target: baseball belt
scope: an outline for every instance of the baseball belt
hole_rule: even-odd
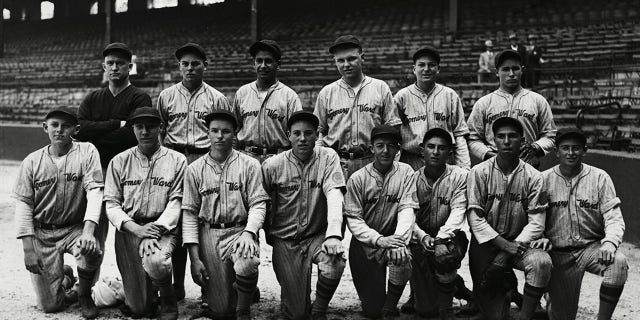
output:
[[[200,225],[204,225],[208,224],[211,229],[226,229],[235,227],[244,226],[247,224],[247,220],[243,220],[245,221],[232,222],[222,223],[209,223],[202,221],[200,221]]]
[[[359,150],[351,152],[349,152],[341,150],[336,150],[336,151],[341,158],[352,160],[357,159],[368,157],[374,155],[369,151],[363,151]]]
[[[81,223],[82,222],[68,224],[62,225],[48,224],[40,222],[36,220],[33,221],[35,229],[50,230],[55,230],[67,228],[74,225]]]
[[[270,148],[254,146],[248,146],[244,147],[244,150],[251,153],[255,155],[274,155],[279,153],[279,152],[287,150],[289,148]]]
[[[189,146],[182,146],[168,145],[167,147],[181,153],[186,154],[205,154],[210,151],[209,150],[208,148],[197,148]]]

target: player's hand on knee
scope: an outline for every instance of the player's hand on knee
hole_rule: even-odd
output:
[[[405,242],[403,238],[401,236],[397,235],[393,235],[389,236],[385,236],[381,237],[376,240],[376,245],[380,248],[388,249],[395,248],[403,247],[405,246]]]
[[[420,243],[423,249],[428,252],[433,252],[434,250],[435,239],[430,236],[427,234],[422,238]]]
[[[24,260],[26,269],[32,273],[37,274],[41,274],[41,271],[44,270],[44,266],[42,260],[40,259],[35,251],[25,251],[24,256]]]
[[[324,251],[325,252],[330,255],[336,255],[341,254],[344,252],[344,248],[342,247],[342,243],[338,238],[332,237],[327,239],[323,243],[322,247]]]
[[[138,237],[142,239],[149,238],[159,239],[161,236],[163,231],[161,227],[153,223],[147,223],[147,224],[140,226],[139,227],[135,229],[134,234]]]
[[[157,240],[153,238],[146,238],[141,241],[139,248],[139,256],[142,257],[145,255],[149,255],[155,253],[157,249],[159,252],[160,248],[159,244]]]
[[[507,241],[507,242],[502,250],[513,256],[522,256],[527,249],[525,245],[523,243],[515,241]]]
[[[410,256],[407,248],[405,247],[398,247],[400,248],[395,248],[387,250],[387,255],[388,261],[389,261],[393,264],[397,265],[401,265],[406,263],[410,261]]]
[[[99,251],[97,240],[93,234],[83,233],[78,239],[76,243],[77,252],[81,255],[93,255],[98,254],[100,250]]]
[[[191,269],[192,277],[195,283],[202,287],[206,286],[208,281],[209,281],[209,277],[205,267],[201,260],[195,260],[197,261],[192,261],[191,265]]]
[[[259,247],[257,243],[254,239],[254,235],[247,231],[243,231],[241,235],[238,239],[235,244],[234,252],[241,257],[247,258],[255,256],[258,257],[259,255]]]
[[[530,243],[530,247],[536,249],[541,249],[545,251],[548,251],[552,249],[552,245],[549,239],[545,238],[540,238],[542,239],[535,240]]]
[[[615,257],[616,247],[610,242],[606,241],[601,245],[600,250],[600,254],[599,261],[601,264],[608,265],[612,264],[614,261]]]

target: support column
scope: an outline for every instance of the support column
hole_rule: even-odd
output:
[[[258,1],[260,0],[251,0],[251,38],[253,42],[260,40],[262,36],[261,33],[260,23],[259,12],[259,8]]]
[[[455,34],[457,33],[458,25],[458,0],[449,0],[449,23],[448,30],[449,28],[449,33]]]
[[[113,9],[112,8],[112,1],[110,0],[104,0],[104,6],[105,26],[105,30],[104,39],[105,45],[111,43],[112,41],[112,27],[111,22]]]

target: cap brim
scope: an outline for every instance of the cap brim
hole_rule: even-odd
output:
[[[330,47],[329,50],[330,53],[333,54],[338,50],[352,48],[361,49],[362,47],[358,44],[351,42],[345,42],[343,43],[335,44]]]
[[[77,116],[68,112],[61,110],[52,110],[54,111],[50,111],[45,117],[45,121],[46,120],[53,117],[53,116],[60,115],[64,116],[71,119],[74,123],[78,123],[79,122]]]
[[[260,51],[267,51],[272,53],[276,59],[280,59],[281,55],[276,48],[270,45],[260,42],[255,42],[249,49],[250,55],[254,56]]]
[[[117,52],[122,54],[130,59],[131,59],[132,55],[132,53],[131,52],[126,50],[127,49],[115,48],[111,48],[103,51],[103,57],[105,57],[108,55],[113,52]]]
[[[190,53],[194,54],[198,56],[203,60],[207,59],[205,54],[198,48],[194,46],[185,46],[176,50],[175,55],[178,60],[185,54]]]
[[[293,124],[300,121],[305,121],[311,123],[316,129],[319,125],[319,120],[316,116],[312,114],[303,113],[299,113],[293,115],[288,119],[287,124],[288,129],[290,129]]]

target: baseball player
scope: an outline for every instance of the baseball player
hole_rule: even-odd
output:
[[[349,261],[355,288],[361,301],[364,316],[375,318],[380,317],[391,318],[398,315],[397,303],[411,274],[411,256],[408,246],[413,230],[415,219],[414,210],[419,208],[416,198],[413,171],[408,164],[393,161],[400,148],[401,134],[397,128],[386,125],[373,127],[370,137],[374,161],[354,173],[347,183],[347,191],[344,204],[344,214],[353,237],[350,244]],[[388,289],[384,290],[388,265],[389,271]]]
[[[509,302],[508,292],[514,289],[516,280],[510,268],[516,268],[525,272],[525,284],[520,319],[531,319],[550,278],[552,265],[549,255],[541,249],[527,249],[531,241],[541,238],[544,228],[546,200],[541,173],[530,165],[519,159],[520,148],[524,137],[524,128],[519,120],[509,117],[503,117],[493,122],[492,129],[498,151],[498,155],[479,164],[471,169],[467,179],[468,219],[472,234],[469,256],[469,265],[473,282],[475,300],[486,319],[503,319],[508,316]]]
[[[415,171],[424,166],[425,161],[421,147],[425,133],[433,128],[442,128],[451,133],[455,139],[453,158],[453,163],[469,170],[471,164],[466,139],[469,133],[465,119],[462,103],[456,92],[450,88],[436,83],[437,77],[440,70],[440,54],[435,48],[427,46],[416,51],[413,56],[413,71],[416,78],[415,83],[398,91],[394,98],[402,124],[401,129],[403,140],[400,161],[409,164]]]
[[[205,122],[209,129],[209,137],[211,141],[211,152],[195,161],[188,167],[184,182],[183,213],[183,240],[189,251],[193,279],[199,285],[205,288],[210,317],[230,317],[237,316],[237,319],[250,319],[250,304],[258,279],[259,253],[258,232],[264,222],[266,210],[266,203],[269,199],[268,194],[264,191],[260,164],[256,159],[232,149],[238,122],[234,114],[225,110],[216,110],[205,116]]]
[[[91,288],[98,269],[102,261],[104,241],[97,231],[101,213],[103,180],[99,154],[93,144],[73,141],[72,136],[78,132],[79,128],[75,111],[64,106],[51,111],[46,115],[43,127],[50,140],[50,144],[28,155],[22,163],[13,192],[16,199],[15,218],[17,229],[17,238],[22,240],[25,265],[30,274],[36,292],[37,304],[46,313],[56,312],[64,309],[70,301],[65,301],[63,261],[63,253],[72,253],[76,259],[79,284],[77,293],[83,318],[93,319],[98,315],[98,311],[91,297]]]
[[[117,230],[115,238],[116,261],[123,280],[126,305],[134,317],[153,316],[155,312],[155,299],[157,292],[151,285],[159,289],[161,306],[159,319],[177,319],[178,313],[176,296],[172,283],[172,271],[171,256],[177,244],[176,229],[181,211],[182,183],[187,164],[184,155],[159,145],[159,133],[162,125],[158,110],[151,107],[143,107],[135,110],[128,120],[138,141],[138,145],[115,156],[109,165],[106,175],[104,197],[108,218]]]
[[[389,86],[383,81],[365,76],[362,69],[364,58],[360,41],[354,35],[345,35],[337,38],[328,51],[333,55],[335,64],[342,78],[324,87],[318,94],[314,114],[320,119],[319,130],[322,136],[318,140],[319,145],[332,148],[338,152],[346,178],[359,169],[372,162],[373,156],[370,150],[370,143],[369,134],[373,127],[384,124],[394,126],[401,125]]]
[[[263,164],[263,172],[265,189],[272,197],[272,204],[268,221],[269,229],[265,228],[270,243],[273,247],[273,267],[281,287],[281,298],[284,316],[288,319],[326,319],[327,307],[338,285],[344,270],[345,264],[341,242],[342,238],[342,207],[345,182],[337,153],[332,149],[315,145],[319,121],[313,113],[306,111],[297,111],[292,114],[288,121],[289,138],[293,149],[267,159]],[[318,280],[316,286],[316,299],[312,307],[310,302],[311,280],[311,270],[313,262],[318,265]]]
[[[133,110],[140,107],[152,105],[150,96],[142,90],[133,86],[129,80],[129,73],[132,67],[131,60],[132,52],[124,43],[111,43],[105,47],[102,53],[104,58],[103,68],[108,75],[108,86],[92,92],[83,99],[78,111],[80,129],[75,138],[79,140],[93,143],[99,151],[102,167],[105,171],[111,159],[117,154],[137,144],[131,128],[126,126],[126,120]]]
[[[210,145],[208,137],[208,130],[203,118],[212,111],[218,109],[230,110],[230,106],[225,96],[220,92],[203,81],[203,75],[208,65],[206,52],[200,45],[193,43],[187,43],[175,51],[175,55],[182,78],[181,82],[177,83],[161,92],[157,101],[157,105],[162,121],[161,140],[164,146],[184,154],[189,164],[208,152]],[[174,287],[179,301],[185,297],[184,282],[187,254],[187,249],[179,245],[174,252],[172,260],[173,264]],[[177,227],[177,243],[181,243],[181,228]]]
[[[535,167],[539,166],[539,159],[554,148],[554,139],[557,130],[553,118],[550,106],[544,97],[537,93],[522,88],[520,80],[523,70],[523,61],[520,55],[512,50],[505,50],[495,56],[495,64],[500,84],[499,89],[479,99],[474,105],[468,120],[469,134],[469,148],[472,155],[481,160],[486,160],[496,155],[497,149],[494,135],[491,129],[494,122],[501,117],[511,117],[519,120],[523,124],[525,141],[520,152],[520,158]]]
[[[452,303],[456,287],[457,271],[466,251],[469,242],[461,229],[465,222],[465,215],[467,204],[466,188],[467,170],[446,163],[454,147],[454,142],[449,132],[441,128],[435,128],[425,132],[423,145],[425,165],[412,175],[416,185],[417,198],[420,207],[416,214],[416,221],[411,249],[412,257],[412,268],[411,285],[414,296],[414,308],[420,316],[429,317],[439,314],[441,319],[453,319]]]
[[[602,276],[603,280],[599,290],[600,296],[598,319],[611,319],[626,282],[629,269],[626,258],[618,249],[622,241],[625,225],[620,208],[620,200],[617,196],[611,179],[605,171],[583,163],[582,159],[587,150],[585,135],[575,128],[559,132],[556,142],[556,155],[560,164],[542,173],[545,186],[549,193],[545,235],[547,239],[536,241],[532,246],[549,250],[554,266],[549,286],[551,319],[576,319],[581,285],[585,271]]]
[[[282,54],[280,47],[276,41],[266,39],[254,43],[249,49],[257,77],[255,81],[240,87],[236,93],[233,105],[233,110],[239,120],[240,130],[237,135],[238,144],[236,148],[244,151],[261,162],[273,155],[288,149],[291,145],[286,133],[287,121],[293,112],[303,109],[298,95],[290,88],[276,79]]]

